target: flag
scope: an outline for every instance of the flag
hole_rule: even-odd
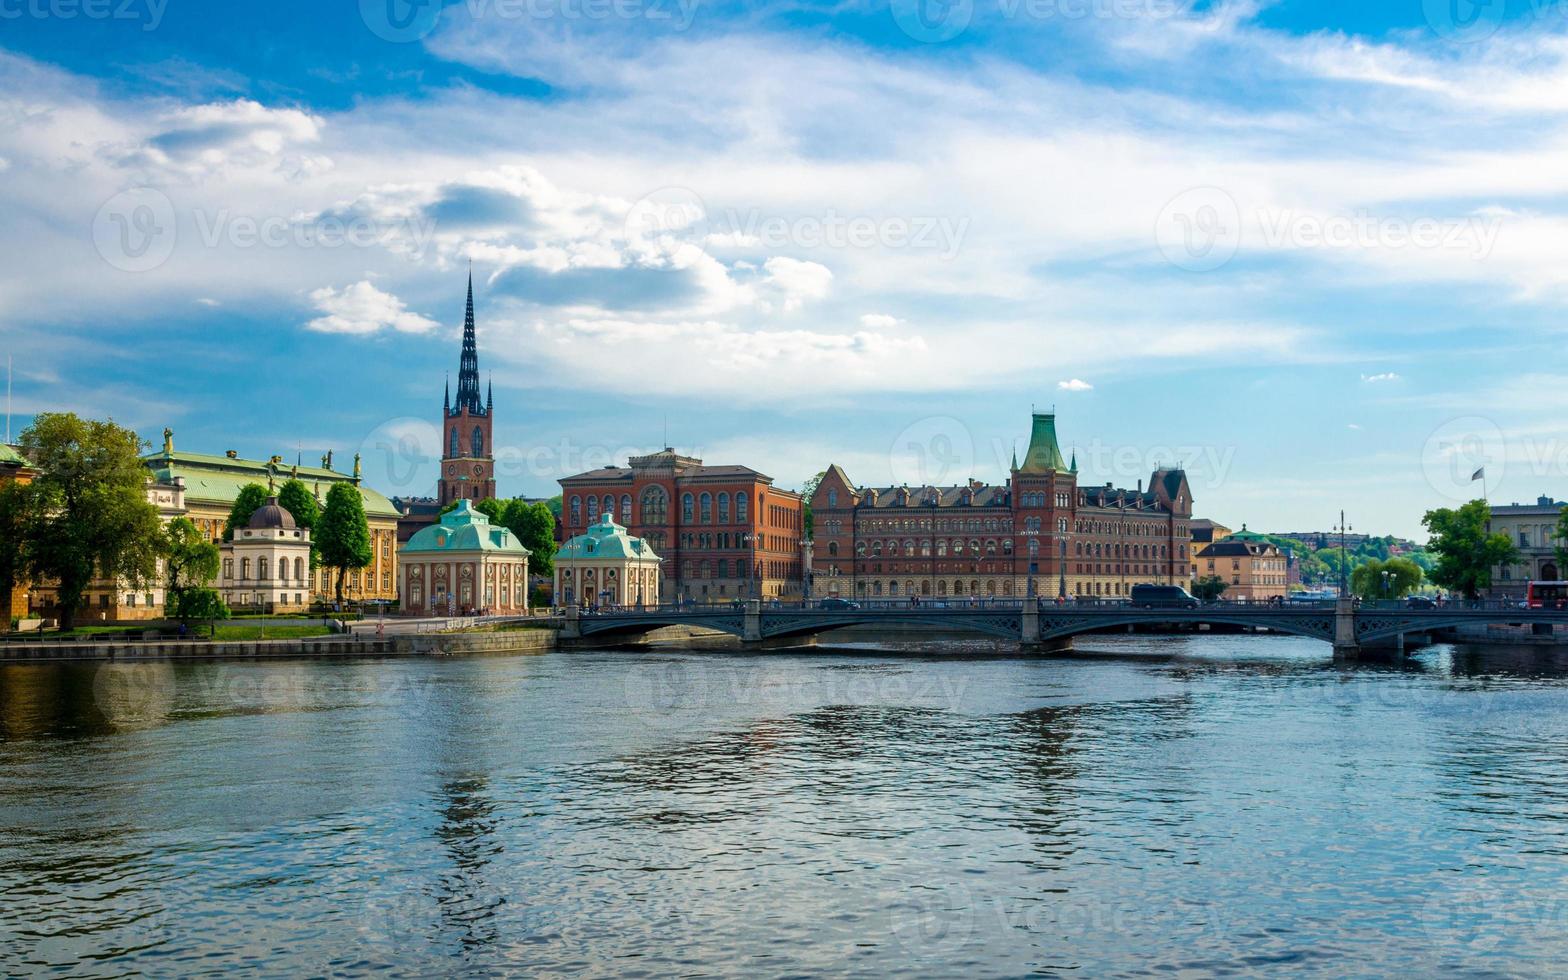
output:
[[[1475,471],[1472,475],[1471,482],[1484,479],[1485,475],[1485,469],[1484,466]]]

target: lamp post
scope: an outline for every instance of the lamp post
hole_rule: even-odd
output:
[[[1064,536],[1059,539],[1060,550],[1059,567],[1059,585],[1058,598],[1064,602],[1067,597],[1067,591],[1065,577],[1065,570],[1067,559],[1067,538]]]
[[[1345,512],[1341,509],[1339,527],[1332,529],[1338,532],[1340,539],[1339,588],[1341,599],[1348,595],[1348,575],[1346,534],[1353,529],[1346,523]]]

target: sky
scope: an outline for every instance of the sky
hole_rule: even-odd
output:
[[[457,371],[466,275],[474,274],[482,378],[495,384],[498,486],[504,495],[550,495],[559,477],[669,445],[716,463],[750,464],[791,489],[835,461],[863,485],[1004,480],[1012,451],[1025,449],[1032,410],[1055,410],[1064,450],[1078,453],[1081,482],[1133,487],[1159,465],[1186,467],[1200,516],[1264,531],[1326,530],[1345,512],[1355,530],[1423,538],[1421,514],[1487,493],[1494,502],[1568,496],[1568,369],[1560,354],[1568,327],[1568,0],[1279,0],[918,0],[760,3],[677,0],[287,0],[245,5],[172,0],[0,0],[0,352],[14,359],[13,435],[40,410],[111,416],[157,446],[168,426],[180,450],[344,462],[360,452],[369,484],[392,496],[432,492],[443,384]]]

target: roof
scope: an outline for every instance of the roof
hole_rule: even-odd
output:
[[[575,536],[564,543],[556,553],[555,560],[612,559],[661,560],[643,539],[631,536],[625,527],[615,523],[610,514],[604,514],[597,523],[592,525],[582,534]]]
[[[1265,541],[1253,542],[1238,540],[1233,536],[1210,545],[1198,552],[1196,557],[1251,557],[1278,553],[1279,549],[1274,545]]]
[[[562,478],[559,482],[563,485],[584,482],[631,481],[638,472],[646,473],[650,471],[672,473],[680,480],[719,479],[741,477],[754,479],[771,485],[774,479],[750,467],[739,465],[704,465],[700,459],[679,455],[673,449],[667,448],[660,452],[644,456],[629,458],[627,467],[612,465]]]
[[[1233,533],[1228,536],[1227,540],[1255,543],[1267,543],[1267,539],[1264,535],[1254,532],[1250,532],[1244,522],[1242,529]]]
[[[184,479],[186,501],[201,501],[230,505],[247,484],[267,485],[270,477],[279,483],[296,477],[323,502],[330,485],[337,483],[356,485],[361,494],[367,517],[397,518],[400,512],[385,496],[359,483],[353,476],[322,467],[295,466],[224,456],[165,451],[142,457],[158,482],[172,484],[176,478]]]
[[[439,523],[422,529],[412,536],[399,550],[399,554],[436,552],[440,553],[477,552],[507,554],[525,557],[530,553],[508,528],[491,525],[488,517],[478,511],[466,499],[459,502],[457,507],[441,516]]]
[[[24,467],[29,465],[27,460],[12,446],[0,442],[0,466],[17,467]]]
[[[1030,444],[1018,472],[1031,475],[1057,472],[1064,473],[1069,472],[1068,464],[1063,457],[1057,439],[1054,414],[1034,413]]]
[[[297,527],[295,519],[289,511],[280,505],[277,496],[270,496],[264,505],[256,510],[246,526],[252,529],[270,529],[274,528],[293,529]]]

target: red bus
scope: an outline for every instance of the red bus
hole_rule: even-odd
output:
[[[1562,609],[1568,606],[1568,581],[1531,581],[1528,585],[1526,606],[1532,609],[1546,608],[1551,609]]]

